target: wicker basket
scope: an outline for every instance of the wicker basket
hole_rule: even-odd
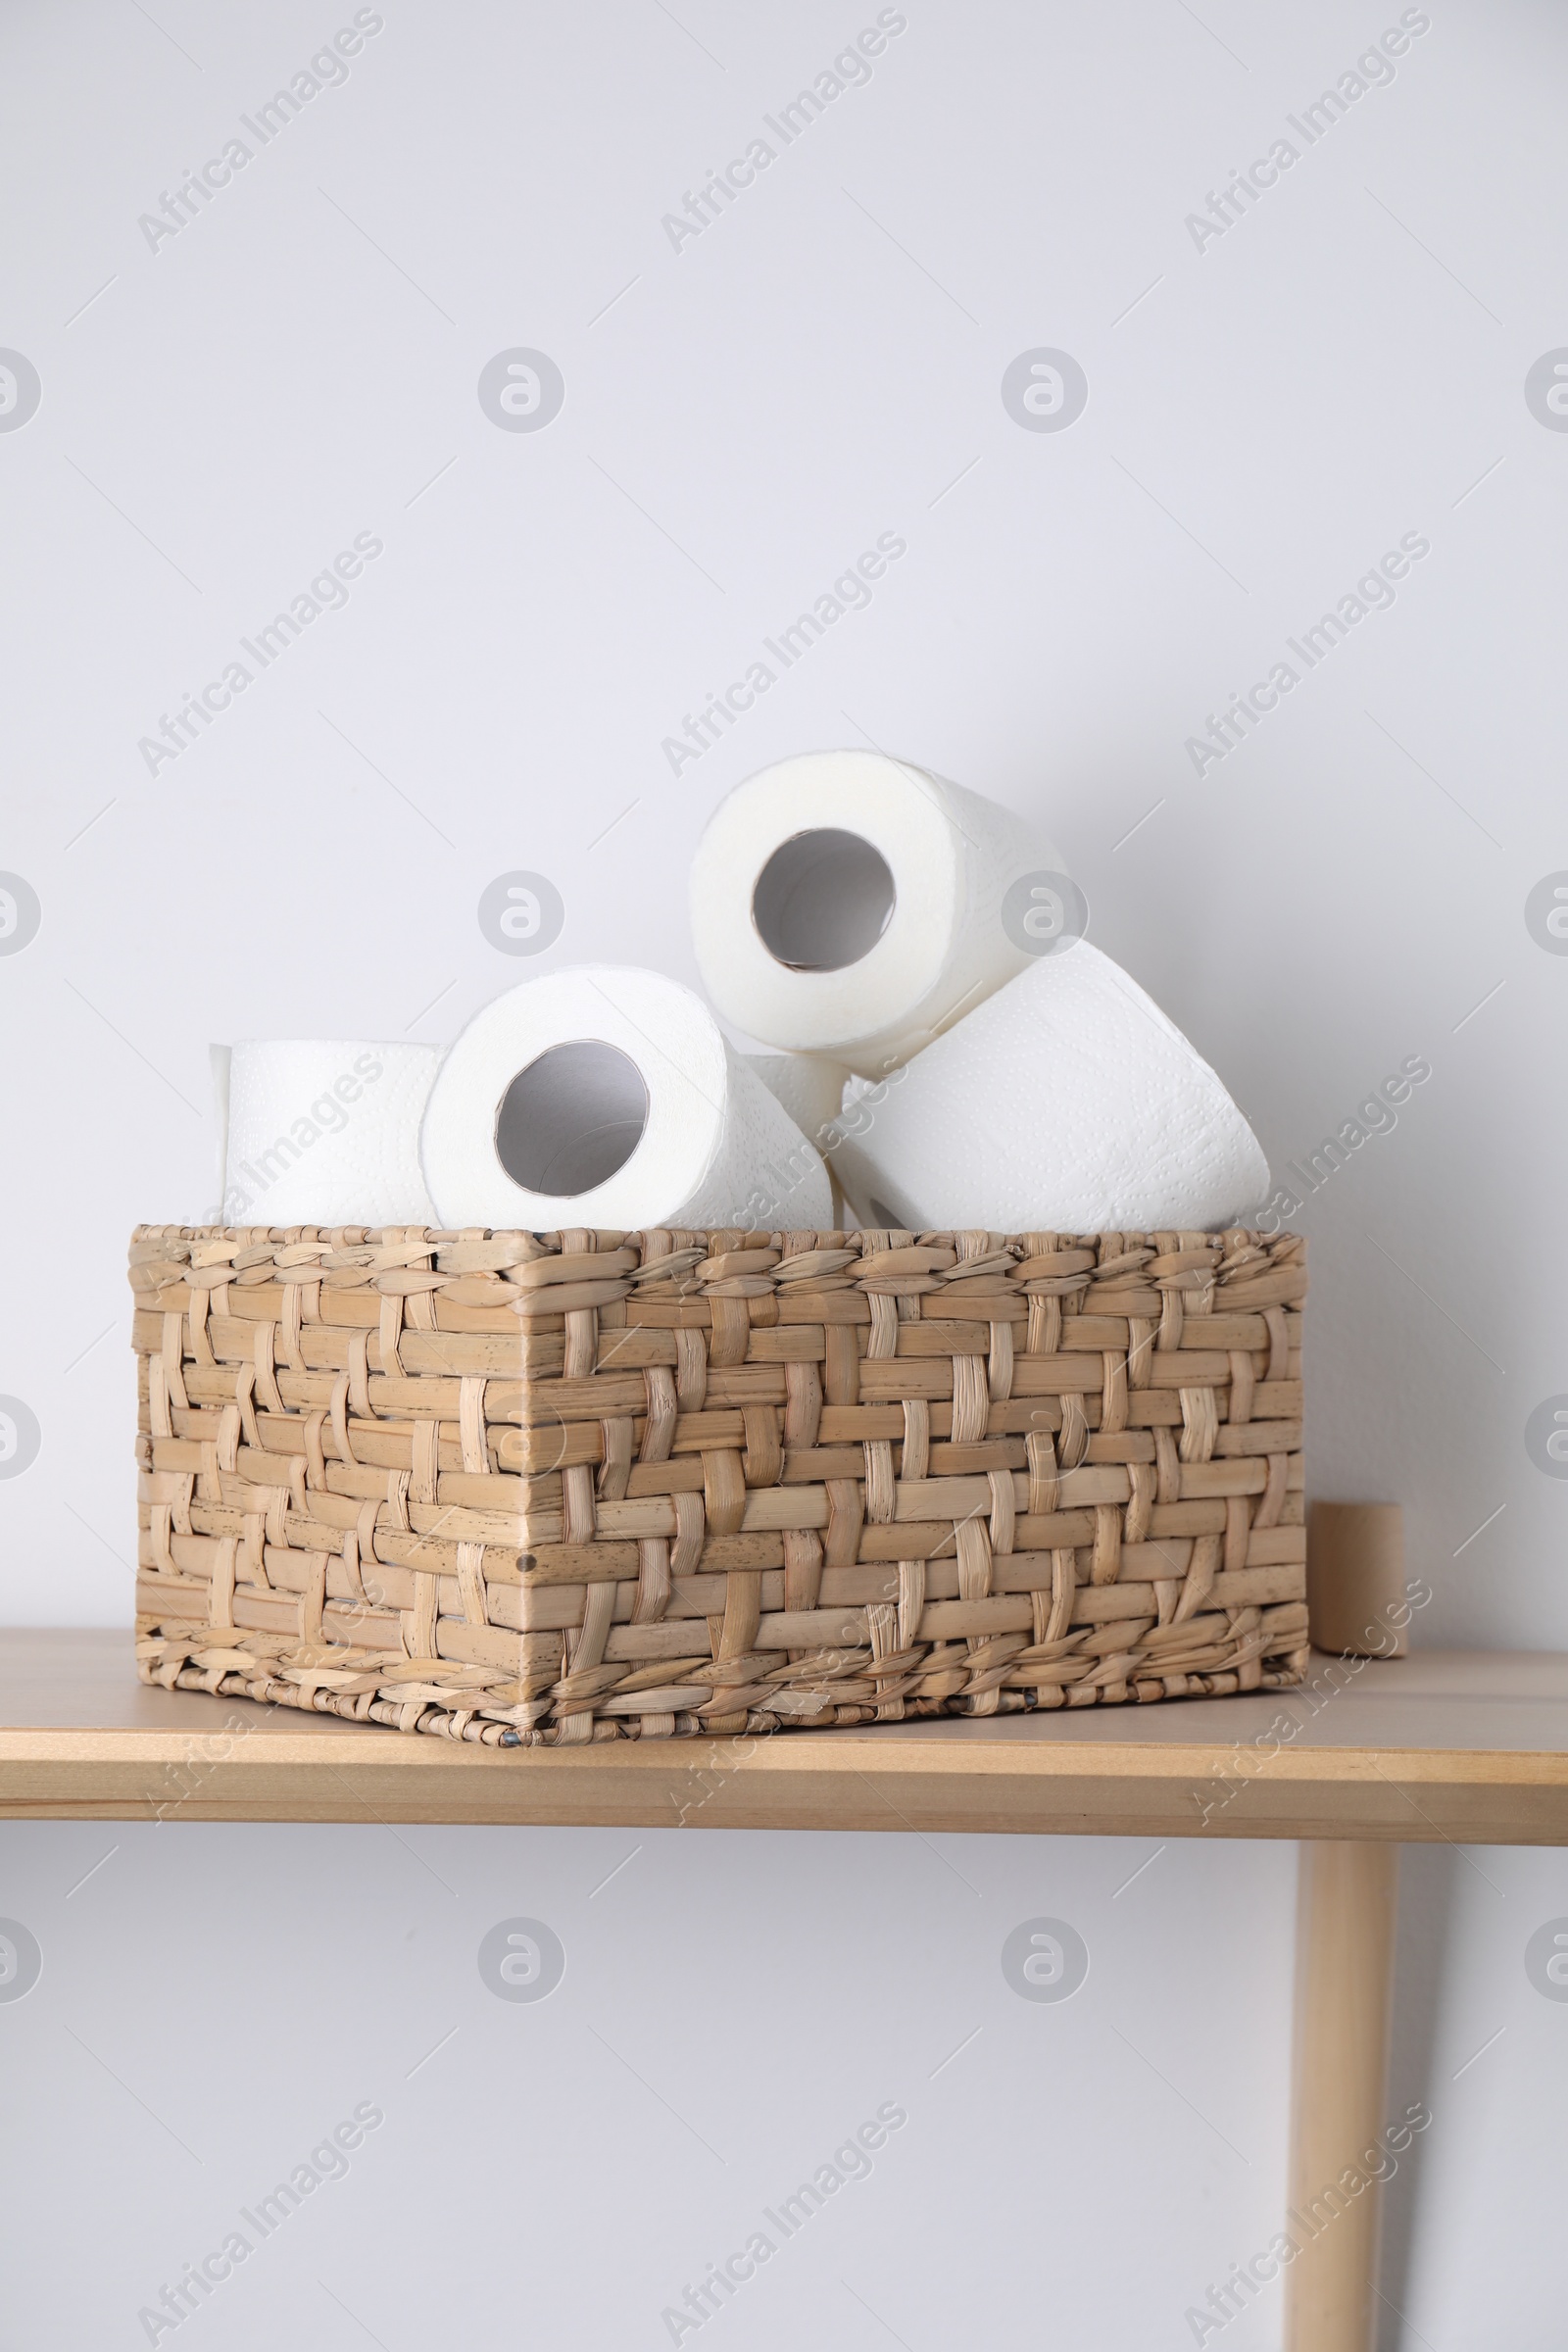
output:
[[[1304,1244],[1287,1236],[679,1232],[520,1234],[140,1227],[129,1251],[140,1397],[138,1663],[142,1678],[506,1746],[783,1729],[1218,1694],[1298,1682],[1306,1660],[1299,1350]]]

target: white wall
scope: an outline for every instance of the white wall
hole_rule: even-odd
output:
[[[36,1416],[38,1458],[0,1485],[0,1614],[17,1623],[126,1621],[131,1545],[125,1232],[210,1202],[206,1043],[246,1033],[445,1037],[518,971],[478,930],[479,893],[514,867],[552,877],[566,923],[544,959],[640,958],[690,979],[684,867],[708,810],[740,776],[790,750],[872,739],[1046,819],[1090,895],[1093,936],[1153,992],[1233,1085],[1277,1167],[1312,1149],[1407,1056],[1433,1073],[1294,1219],[1313,1240],[1309,1439],[1314,1491],[1402,1501],[1431,1642],[1568,1645],[1563,1487],[1526,1453],[1528,1416],[1568,1387],[1553,1189],[1568,1133],[1558,1067],[1568,964],[1526,928],[1528,894],[1568,864],[1559,745],[1565,437],[1526,405],[1526,371],[1567,340],[1559,136],[1568,26],[1544,4],[1436,5],[1396,67],[1310,148],[1286,122],[1352,67],[1400,10],[912,5],[880,58],[713,224],[673,251],[661,220],[845,48],[875,9],[384,7],[382,30],[175,236],[138,226],[354,14],[17,3],[5,18],[1,341],[37,368],[42,405],[0,444],[6,645],[0,863],[37,894],[42,926],[0,969],[6,1112],[0,1391]],[[918,1842],[665,1838],[577,1915],[627,1838],[416,1836],[452,1897],[378,1833],[219,1833],[139,1834],[66,1906],[109,1831],[6,1831],[0,1912],[41,1918],[50,1973],[3,2024],[36,2077],[17,2162],[32,2338],[65,2294],[91,2296],[98,2340],[133,2340],[142,2272],[205,2250],[210,2218],[383,2083],[389,2120],[310,2256],[392,2347],[469,2295],[494,2326],[522,2294],[559,2335],[587,2297],[605,2340],[660,2340],[658,2298],[863,2111],[914,2084],[907,2134],[732,2337],[882,2340],[834,2281],[841,2271],[912,2347],[978,2319],[1004,2337],[1044,2321],[1111,2345],[1183,2340],[1188,2294],[1262,2240],[1281,2186],[1270,2114],[1285,2061],[1288,1874],[1284,1852],[1173,1850],[1109,1908],[1140,1848],[950,1841],[974,1897]],[[1510,1853],[1420,1882],[1448,1958],[1416,2059],[1426,2079],[1511,2028],[1439,2101],[1408,2222],[1410,2328],[1441,2351],[1545,2331],[1527,2250],[1568,2014],[1531,1993],[1519,1954],[1568,1895],[1557,1860]],[[885,531],[907,555],[721,742],[674,774],[662,741]],[[1187,741],[1408,532],[1431,551],[1241,746],[1197,773]],[[383,543],[351,593],[155,775],[137,745],[362,532]],[[471,1946],[491,1918],[554,1905],[580,1964],[539,2017],[479,1999]],[[1003,1999],[994,1954],[1014,1919],[1075,1903],[1103,1964],[1061,2013]],[[213,2342],[355,2340],[283,2245],[197,2324]],[[560,365],[565,406],[543,432],[498,431],[475,397],[484,364],[521,345]],[[1071,352],[1091,390],[1070,429],[1026,433],[1002,405],[1004,368],[1039,346]],[[221,2166],[182,2175],[43,2019],[71,2023]],[[558,2021],[590,2015],[736,2162],[719,2189],[612,2061]],[[1304,151],[1251,212],[1199,249],[1186,217],[1281,135]],[[92,2286],[66,2253],[63,2195],[86,2176],[109,2252]],[[249,2040],[223,2098],[185,2084],[184,2038],[218,2049],[233,2024]],[[1245,2172],[1114,2037],[1120,2031],[1251,2156]],[[403,2090],[401,2066],[451,2011],[471,2034]],[[990,2010],[992,2034],[927,2089],[927,2054]],[[1242,2352],[1278,2340],[1262,2310],[1226,2331]]]

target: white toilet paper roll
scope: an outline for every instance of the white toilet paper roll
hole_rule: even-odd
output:
[[[448,1053],[425,1108],[421,1159],[431,1195],[448,1224],[541,1230],[578,1226],[632,1230],[661,1225],[820,1229],[830,1224],[830,1190],[821,1157],[722,1034],[708,1007],[690,991],[657,972],[600,964],[560,970],[519,985],[482,1010]]]
[[[845,1138],[833,1157],[849,1194],[876,1224],[922,1230],[959,1225],[1007,1232],[1213,1229],[1267,1199],[1270,1174],[1257,1141],[1217,1076],[1128,973],[1082,940],[1065,954],[1041,958],[882,1084],[852,1091],[840,1122]]]
[[[230,1224],[284,1226],[299,1224],[433,1225],[438,1222],[421,1177],[418,1155],[419,1121],[440,1060],[440,1049],[425,1044],[316,1041],[241,1041],[229,1053],[223,1218]],[[219,1049],[214,1052],[214,1076],[220,1079]]]
[[[224,1217],[223,1201],[227,1189],[228,1102],[232,1049],[228,1045],[209,1044],[209,1063],[214,1102],[214,1126],[216,1149],[216,1207],[204,1208],[198,1222],[222,1222]]]
[[[782,1049],[822,1054],[875,1078],[918,1051],[955,1019],[1029,963],[1038,953],[1008,902],[1009,889],[1031,875],[1060,874],[1061,858],[1036,826],[926,771],[874,752],[809,754],[768,767],[734,790],[714,812],[698,847],[691,875],[692,925],[699,966],[712,1002],[738,1028]]]
[[[745,1059],[803,1133],[820,1149],[820,1135],[838,1116],[851,1073],[847,1065],[814,1054],[785,1054],[770,1055],[747,1055]]]

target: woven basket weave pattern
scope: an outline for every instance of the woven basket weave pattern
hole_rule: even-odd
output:
[[[140,1396],[138,1656],[142,1678],[506,1746],[716,1734],[1218,1694],[1298,1682],[1307,1662],[1299,1357],[1305,1246],[1295,1236],[679,1232],[518,1234],[139,1227],[129,1251]]]

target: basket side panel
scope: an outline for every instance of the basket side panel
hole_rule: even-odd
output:
[[[1218,1695],[1299,1681],[1306,1655],[1300,1346],[1305,1246],[1289,1236],[832,1233],[264,1234],[143,1228],[133,1246],[142,1477],[138,1619],[145,1674],[507,1745],[712,1734]]]

